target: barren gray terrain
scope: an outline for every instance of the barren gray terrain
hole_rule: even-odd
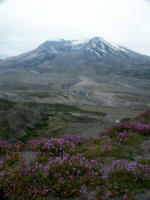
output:
[[[53,104],[73,105],[84,110],[93,112],[94,111],[105,113],[106,116],[101,120],[84,123],[77,122],[73,123],[70,120],[66,127],[58,131],[61,134],[69,134],[86,135],[90,136],[96,134],[116,121],[128,117],[133,117],[142,112],[150,108],[150,57],[134,52],[118,45],[111,44],[101,38],[96,37],[81,43],[77,43],[77,41],[68,41],[64,40],[56,41],[47,41],[39,46],[38,48],[30,52],[18,56],[5,59],[0,62],[0,98],[20,103],[29,102]],[[79,118],[80,113],[71,111]],[[89,118],[86,114],[83,118]]]

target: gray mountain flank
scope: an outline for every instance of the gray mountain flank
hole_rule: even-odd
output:
[[[0,62],[0,96],[13,100],[26,101],[33,101],[49,103],[54,103],[73,104],[81,106],[85,105],[90,106],[125,108],[145,110],[149,106],[150,90],[150,57],[137,53],[118,45],[110,44],[102,38],[96,37],[82,42],[78,42],[73,40],[47,41],[34,50],[21,55],[5,59]]]

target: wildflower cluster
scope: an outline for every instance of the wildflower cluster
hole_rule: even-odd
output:
[[[124,200],[135,200],[140,188],[145,189],[150,188],[150,162],[145,162],[141,163],[134,159],[134,155],[142,156],[143,152],[137,150],[141,149],[136,147],[149,138],[150,132],[150,112],[147,113],[132,121],[117,124],[106,130],[99,136],[91,138],[72,136],[65,136],[61,138],[45,138],[34,140],[29,140],[26,144],[18,143],[19,142],[11,144],[7,142],[0,142],[0,199],[7,197],[10,199],[19,200],[23,199],[44,200],[52,199],[73,197],[79,197],[79,199],[92,200],[110,200],[116,198],[120,198]]]
[[[18,167],[12,168],[10,170],[2,171],[0,174],[0,188],[4,190],[6,195],[9,197],[13,196],[13,198],[18,199],[23,199],[21,198],[30,199],[39,199],[44,195],[42,194],[46,195],[45,190],[49,190],[45,187],[47,186],[44,184],[41,184],[41,182],[43,183],[45,180],[45,167],[37,162],[33,165],[29,164],[31,163],[25,163],[22,159],[22,161]]]
[[[23,161],[18,167],[13,168],[9,171],[1,171],[0,176],[1,177],[0,181],[0,185],[5,191],[8,196],[12,195],[18,199],[24,198],[28,199],[32,198],[33,199],[42,198],[49,193],[57,196],[66,197],[76,195],[80,195],[81,193],[80,186],[85,185],[93,187],[100,183],[101,169],[102,164],[95,160],[89,160],[79,154],[73,156],[69,156],[69,154],[65,154],[61,157],[50,157],[48,163],[44,166],[43,164],[36,162],[32,164]]]
[[[17,143],[19,142],[13,143],[9,143],[6,141],[0,141],[0,152],[1,154],[5,154],[10,151],[13,152],[14,151],[15,152],[19,152],[24,146],[24,144],[22,143]]]
[[[109,169],[108,176],[109,188],[116,196],[121,196],[126,200],[131,199],[135,199],[135,195],[138,190],[142,190],[144,188],[149,188],[150,180],[150,165],[146,164],[142,164],[135,162],[127,164],[120,160],[118,160],[113,163],[113,164]]]
[[[140,122],[136,121],[130,121],[132,122],[127,122],[121,123],[114,125],[111,127],[102,132],[101,135],[107,135],[111,137],[112,139],[113,137],[117,139],[118,141],[123,142],[125,141],[127,137],[139,134],[143,135],[148,136],[150,135],[150,124],[144,124]]]
[[[67,155],[64,155],[61,159],[60,157],[53,159],[55,158],[50,158],[49,161],[50,167],[50,171],[49,176],[51,181],[52,179],[55,183],[54,185],[52,184],[53,191],[55,191],[57,195],[59,193],[64,197],[75,195],[79,196],[78,195],[81,193],[81,189],[80,191],[82,185],[87,185],[93,187],[99,184],[100,180],[101,172],[101,166],[103,165],[96,160],[89,160],[79,154],[71,156]]]
[[[150,177],[150,165],[148,164],[143,164],[135,162],[127,164],[120,160],[118,160],[114,162],[112,166],[109,170],[109,173],[112,174],[115,172],[120,170],[128,172],[133,174],[136,179],[139,179],[144,181],[145,179],[146,181],[146,178]]]
[[[44,138],[39,140],[31,140],[27,142],[27,148],[31,150],[35,150],[39,151],[48,152],[52,155],[51,156],[61,155],[65,152],[71,153],[72,152],[73,152],[77,144],[78,145],[88,141],[88,138],[75,136],[65,136],[61,138],[54,138],[48,139]]]
[[[0,161],[0,190],[4,190],[6,195],[9,197],[13,196],[14,199],[44,199],[47,195],[51,194],[55,196],[65,197],[82,195],[81,185],[93,188],[98,184],[100,184],[102,175],[101,170],[102,164],[95,159],[88,159],[83,155],[78,153],[76,154],[74,150],[78,146],[89,141],[87,138],[81,137],[70,136],[66,136],[62,138],[56,138],[36,140],[28,141],[26,145],[21,149],[22,151],[18,153],[17,145],[12,145],[13,152],[10,151],[10,144],[4,142],[0,145],[4,152],[8,151],[5,159]],[[34,156],[34,160],[30,162],[24,159],[24,154],[29,153],[27,152],[31,152]],[[41,160],[39,160],[39,156],[42,156]]]

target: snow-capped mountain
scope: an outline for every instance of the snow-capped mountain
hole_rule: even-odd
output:
[[[37,98],[33,96],[29,99],[32,101],[36,100],[42,102],[59,103],[83,105],[94,105],[123,107],[138,108],[142,106],[149,105],[150,93],[150,57],[134,52],[121,46],[112,44],[99,37],[95,37],[81,42],[80,41],[72,40],[46,41],[34,50],[24,54],[6,59],[0,62],[0,95],[6,97],[10,96],[10,98],[14,100],[19,99],[19,100],[28,101],[29,94],[25,94],[43,91],[49,94],[48,97]]]
[[[89,39],[81,42],[74,40],[64,40],[62,39],[58,41],[47,41],[42,44],[36,49],[30,52],[14,57],[6,59],[0,63],[0,70],[3,71],[7,70],[11,71],[18,70],[43,70],[49,68],[54,70],[67,71],[65,70],[72,71],[82,71],[88,68],[95,70],[98,72],[110,71],[110,69],[117,70],[133,69],[137,65],[149,65],[150,61],[150,57],[134,52],[128,49],[118,45],[111,44],[100,37],[94,37],[96,38]]]
[[[130,50],[119,45],[109,43],[102,38],[100,37],[94,37],[96,38],[88,39],[86,40],[81,42],[77,40],[71,40],[67,41],[62,39],[58,41],[47,41],[41,45],[38,49],[41,50],[52,51],[50,52],[56,54],[54,53],[73,51],[80,51],[81,54],[84,51],[86,51],[92,54],[92,55],[102,59],[103,57],[110,56],[108,57],[113,56],[130,57],[134,59],[142,56],[145,60],[146,58],[146,56],[141,55]],[[150,59],[149,57],[148,60]]]

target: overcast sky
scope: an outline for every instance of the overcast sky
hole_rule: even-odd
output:
[[[0,0],[0,55],[4,55],[13,56],[33,49],[46,40],[50,40],[62,38],[67,39],[85,39],[97,36],[100,36],[109,41],[119,44],[136,51],[150,56],[150,0]]]

